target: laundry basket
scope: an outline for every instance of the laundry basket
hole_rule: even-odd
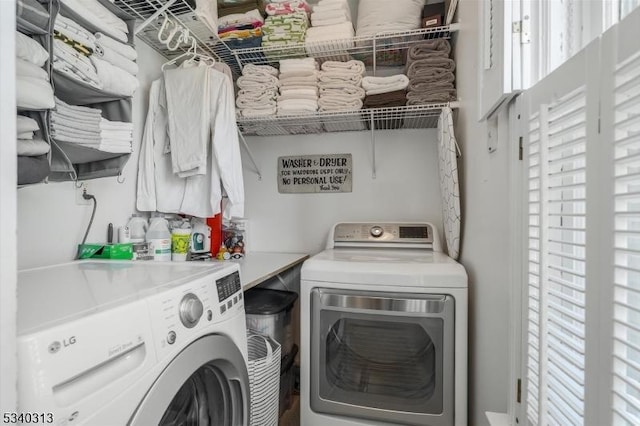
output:
[[[281,352],[280,344],[268,336],[248,332],[248,371],[250,386],[250,426],[277,426],[279,415],[280,372]]]

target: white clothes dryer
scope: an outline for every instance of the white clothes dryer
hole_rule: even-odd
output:
[[[247,349],[243,293],[237,264],[227,263],[164,262],[80,261],[18,272],[18,386],[20,412],[45,413],[51,424],[104,426],[125,425],[218,425],[239,426],[248,424],[250,399],[247,366]]]
[[[422,426],[461,426],[467,424],[467,274],[461,265],[442,253],[436,229],[429,223],[367,223],[337,223],[331,231],[326,249],[304,262],[301,273],[301,426],[417,425]]]

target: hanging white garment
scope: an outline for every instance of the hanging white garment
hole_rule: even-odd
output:
[[[157,81],[152,84],[149,105],[149,111],[143,137],[139,163],[137,205],[138,210],[186,214],[199,217],[211,217],[220,212],[220,202],[222,198],[221,183],[228,197],[228,202],[224,212],[224,218],[244,217],[244,191],[241,160],[235,115],[234,93],[231,80],[225,75],[206,67],[202,67],[208,71],[209,87],[218,87],[217,91],[210,91],[208,110],[214,112],[203,119],[209,130],[205,168],[205,174],[191,176],[182,178],[173,173],[172,159],[173,145],[169,154],[165,148],[169,145],[169,118],[175,119],[172,112],[166,107],[163,88],[161,82]]]

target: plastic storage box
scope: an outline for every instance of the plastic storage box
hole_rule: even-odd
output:
[[[293,292],[259,288],[254,288],[245,292],[245,308],[247,324],[247,328],[261,334],[268,335],[279,343],[282,347],[281,356],[285,357],[291,352],[294,344],[293,334],[292,313],[292,309],[298,295]]]

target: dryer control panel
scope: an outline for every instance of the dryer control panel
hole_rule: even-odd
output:
[[[419,248],[438,251],[437,235],[435,229],[432,224],[428,223],[370,222],[359,222],[357,223],[339,223],[334,226],[333,233],[330,243],[330,247],[360,247],[364,246],[375,247],[385,246]]]

